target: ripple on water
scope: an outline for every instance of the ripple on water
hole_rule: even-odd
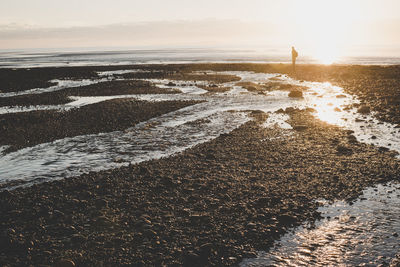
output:
[[[4,155],[0,159],[0,182],[3,186],[14,181],[23,181],[28,183],[39,178],[49,180],[63,178],[78,175],[83,172],[96,171],[163,157],[182,151],[197,144],[209,141],[221,134],[229,132],[246,122],[248,118],[245,113],[235,112],[221,112],[201,115],[206,104],[199,104],[155,118],[124,131],[72,137],[23,149]],[[207,121],[199,125],[194,123],[186,123],[206,116]]]
[[[358,266],[376,266],[389,263],[400,249],[399,237],[400,233],[400,183],[390,183],[386,185],[379,185],[364,190],[363,195],[352,204],[341,201],[320,207],[323,219],[315,223],[315,228],[310,229],[306,226],[300,227],[282,237],[269,252],[259,252],[257,258],[244,260],[239,266]]]

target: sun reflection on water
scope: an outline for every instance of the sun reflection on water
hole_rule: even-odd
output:
[[[315,104],[316,116],[321,120],[328,123],[338,125],[341,120],[342,117],[340,113],[341,109],[339,107],[339,103],[331,103],[329,100],[325,99],[319,99],[321,100],[317,100]]]
[[[345,95],[340,95],[341,91],[335,90],[335,87],[328,82],[326,82],[321,85],[317,87],[312,87],[311,90],[313,92],[313,96],[309,100],[316,112],[316,117],[325,122],[332,124],[339,125],[343,118],[343,107],[349,101]]]

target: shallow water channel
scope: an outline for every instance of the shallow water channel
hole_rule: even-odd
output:
[[[326,83],[305,82],[294,80],[283,75],[246,72],[222,72],[239,76],[242,82],[251,82],[259,85],[278,84],[288,84],[305,87],[304,98],[290,98],[286,90],[274,90],[262,93],[251,92],[233,82],[226,83],[220,86],[232,88],[225,93],[211,93],[196,86],[196,83],[173,81],[174,86],[168,85],[171,80],[148,80],[160,87],[181,89],[181,94],[134,95],[98,97],[73,97],[73,101],[65,105],[29,107],[29,111],[46,109],[65,110],[115,98],[132,98],[151,101],[184,100],[199,100],[204,102],[163,115],[138,124],[124,131],[78,136],[38,145],[2,155],[0,159],[0,184],[3,188],[12,189],[19,186],[73,176],[86,172],[106,169],[172,155],[198,144],[206,142],[224,133],[228,133],[251,119],[248,110],[261,110],[269,114],[265,127],[282,127],[282,137],[290,135],[291,127],[286,121],[289,117],[275,111],[290,107],[315,109],[314,115],[321,120],[354,131],[354,135],[359,141],[385,147],[400,152],[400,134],[394,125],[379,122],[373,114],[362,115],[346,106],[359,102],[356,98],[345,93],[342,88]],[[396,184],[388,184],[366,189],[362,197],[352,205],[342,202],[326,203],[321,209],[324,219],[316,223],[314,228],[310,229],[305,225],[296,229],[282,237],[271,251],[259,253],[257,258],[243,260],[241,266],[260,266],[271,265],[284,266],[369,265],[374,266],[381,263],[387,263],[400,249],[398,245],[400,230],[400,186]],[[95,81],[82,81],[88,84],[110,79],[112,75],[129,72],[121,71],[101,73],[102,79]],[[64,89],[63,84],[48,88],[36,89],[32,92],[38,93]],[[20,107],[3,107],[0,112],[20,112]],[[70,86],[83,85],[76,81],[68,81]],[[4,147],[0,147],[0,153],[4,153]]]
[[[399,237],[400,233],[400,183],[390,183],[385,185],[379,185],[366,189],[358,200],[351,204],[340,201],[322,206],[319,210],[322,214],[323,218],[312,227],[305,225],[297,228],[282,237],[269,252],[259,252],[257,258],[244,260],[240,265],[241,267],[248,266],[380,266],[387,266],[400,249]]]

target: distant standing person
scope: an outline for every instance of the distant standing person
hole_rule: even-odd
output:
[[[298,57],[298,53],[292,45],[292,64],[293,72],[297,71],[295,70],[296,58]]]

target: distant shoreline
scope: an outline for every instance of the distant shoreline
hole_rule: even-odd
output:
[[[83,65],[76,65],[70,64],[55,66],[23,66],[19,67],[3,66],[0,65],[0,70],[26,69],[36,69],[40,68],[44,69],[55,68],[70,68],[89,67],[94,68],[111,67],[115,67],[119,68],[137,66],[147,66],[178,65],[186,65],[209,64],[256,64],[263,65],[267,64],[286,65],[290,65],[290,62],[272,62],[250,61],[197,61],[195,62],[181,61],[179,62],[148,62],[127,64],[123,63],[119,64],[105,64]],[[340,63],[327,64],[315,63],[304,63],[300,62],[295,65],[312,66],[325,66],[323,67],[338,66],[342,67],[349,66],[362,66],[366,67],[371,66],[400,66],[400,62],[398,63],[391,63],[369,64],[362,64]]]
[[[83,66],[102,66],[152,64],[188,64],[223,63],[227,64],[238,63],[282,64],[291,63],[290,53],[280,47],[277,49],[225,49],[203,48],[192,49],[188,48],[168,49],[114,50],[110,49],[106,49],[102,51],[80,50],[75,51],[67,50],[68,51],[42,50],[0,51],[0,68],[25,68],[48,67]],[[382,55],[378,55],[370,54],[366,52],[362,55],[343,56],[338,58],[332,59],[332,64],[345,65],[396,65],[400,64],[400,56],[393,55],[382,50]],[[299,50],[298,64],[320,64],[325,63]]]

